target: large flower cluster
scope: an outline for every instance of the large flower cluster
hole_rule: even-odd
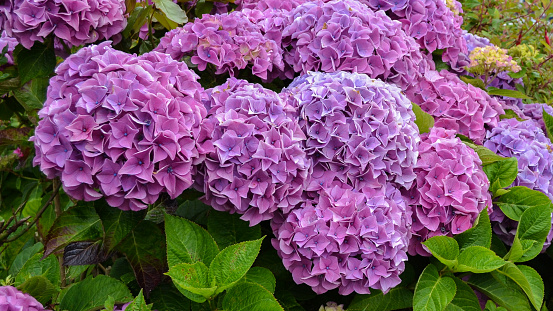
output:
[[[167,55],[155,52],[138,57],[114,50],[106,42],[96,46],[86,47],[71,56],[56,69],[57,75],[51,79],[46,102],[39,114],[41,118],[34,137],[36,156],[34,161],[49,178],[60,177],[66,192],[74,198],[89,201],[104,196],[110,205],[126,210],[139,210],[154,202],[162,190],[174,198],[191,185],[191,166],[199,157],[195,139],[199,134],[201,121],[206,114],[201,98],[203,90],[197,81],[197,76],[182,63],[173,60]]]
[[[486,136],[486,141],[483,145],[498,154],[507,157],[516,157],[518,161],[518,174],[512,186],[524,186],[545,193],[549,198],[553,200],[553,154],[551,150],[552,144],[534,120],[528,120],[521,123],[515,119],[506,119],[499,122],[498,126],[489,131]],[[498,207],[494,207],[494,212],[490,215],[493,225],[494,232],[506,243],[510,245],[513,241],[517,226],[517,222],[506,217]],[[549,235],[544,246],[544,250],[550,245],[553,238],[553,229]]]
[[[68,46],[78,46],[119,35],[126,25],[125,10],[125,0],[85,0],[81,1],[69,0],[15,0],[13,1],[3,1],[0,7],[0,19],[3,23],[2,28],[12,37],[16,38],[25,48],[30,49],[36,41],[43,42],[46,37],[53,33],[55,37],[61,40]]]
[[[302,191],[310,169],[310,164],[300,144],[305,138],[295,119],[294,108],[283,102],[275,92],[265,89],[257,84],[251,84],[246,81],[230,78],[226,83],[209,91],[210,101],[208,115],[202,125],[202,134],[199,140],[201,151],[206,154],[206,158],[199,172],[198,182],[205,195],[203,199],[215,209],[243,214],[242,218],[254,225],[264,220],[271,219],[278,208],[286,214],[301,201]]]
[[[291,272],[295,282],[299,284],[304,283],[312,287],[315,292],[319,294],[338,287],[340,294],[347,295],[354,291],[361,294],[368,294],[371,288],[381,290],[385,293],[400,282],[399,274],[404,270],[410,233],[409,229],[411,216],[399,191],[390,184],[386,183],[376,189],[366,188],[361,193],[346,185],[338,185],[320,190],[318,198],[306,201],[301,208],[295,209],[287,216],[278,215],[270,222],[276,237],[272,242],[283,262],[285,268]]]
[[[420,242],[437,235],[446,235],[450,236],[461,233],[472,227],[480,212],[487,207],[492,205],[491,197],[488,191],[489,182],[481,167],[482,163],[475,151],[463,143],[459,138],[455,137],[455,132],[434,127],[429,134],[424,134],[419,148],[420,156],[415,168],[417,176],[416,183],[405,195],[408,203],[413,209],[412,238],[409,248],[410,255],[430,255],[422,246]]]
[[[541,103],[536,103],[532,104],[522,104],[522,111],[525,116],[533,120],[538,123],[543,132],[546,133],[546,127],[543,118],[543,109],[549,115],[553,116],[553,107],[547,104]]]
[[[5,31],[2,31],[1,35],[0,36],[0,57],[5,57],[6,59],[6,64],[10,65],[14,65],[13,52],[18,43],[17,40],[8,36],[7,35]],[[3,68],[3,66],[1,62],[0,65],[0,72]],[[3,51],[7,52],[3,54],[2,53]]]
[[[426,73],[425,78],[418,86],[411,88],[407,91],[409,98],[421,107],[422,110],[434,116],[436,122],[434,126],[452,130],[468,137],[477,143],[481,145],[486,133],[485,125],[492,127],[496,126],[499,119],[499,115],[504,114],[504,110],[496,99],[491,97],[484,91],[460,80],[455,74],[443,70],[440,72],[430,71]]]
[[[236,76],[238,70],[244,69],[249,66],[253,74],[265,79],[270,71],[283,70],[282,49],[275,41],[264,37],[260,26],[251,22],[243,12],[235,11],[229,14],[205,15],[182,27],[168,32],[161,40],[155,50],[169,54],[175,59],[179,60],[185,56],[191,56],[191,63],[198,65],[199,70],[203,71],[209,63],[216,67],[215,75],[227,72],[232,76]]]
[[[521,70],[521,67],[507,53],[507,49],[502,49],[494,45],[489,45],[491,46],[475,47],[469,54],[470,63],[467,70],[477,75],[490,74],[496,74],[505,71],[517,72]]]
[[[301,128],[307,137],[305,144],[305,150],[309,157],[313,159],[313,172],[311,181],[306,190],[315,196],[321,188],[330,186],[334,182],[345,183],[358,190],[368,186],[378,186],[390,181],[398,187],[409,188],[416,177],[413,170],[418,155],[417,148],[420,140],[411,103],[397,87],[370,78],[364,74],[343,72],[329,73],[315,72],[299,77],[282,93],[293,106],[297,107]]]
[[[5,311],[47,311],[36,299],[28,294],[20,292],[19,290],[14,287],[10,286],[0,286],[0,310]]]
[[[421,54],[419,45],[402,30],[401,22],[391,20],[383,11],[375,12],[360,2],[352,0],[337,0],[324,3],[319,0],[302,4],[289,13],[289,23],[284,29],[282,35],[282,42],[286,50],[285,61],[295,72],[322,71],[327,72],[344,71],[364,73],[373,78],[378,78],[397,85],[403,89],[417,82],[421,76],[432,64]]]

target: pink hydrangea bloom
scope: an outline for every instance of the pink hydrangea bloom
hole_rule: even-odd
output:
[[[39,302],[33,297],[28,294],[23,293],[14,287],[10,286],[0,286],[0,310],[5,311],[47,311],[40,302]]]

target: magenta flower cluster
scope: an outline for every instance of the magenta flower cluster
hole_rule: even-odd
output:
[[[407,91],[408,97],[421,107],[422,110],[432,115],[435,119],[435,126],[450,130],[454,130],[458,133],[468,137],[478,144],[482,144],[486,133],[485,126],[493,127],[497,125],[500,116],[504,111],[500,104],[496,99],[491,97],[484,91],[460,80],[458,76],[443,69],[441,72],[429,71],[425,74],[425,80],[415,87],[411,88]]]
[[[271,242],[281,258],[286,269],[290,271],[295,282],[299,284],[304,283],[310,286],[318,294],[337,288],[340,294],[345,295],[355,292],[362,294],[370,294],[370,288],[381,290],[385,293],[400,283],[399,274],[405,269],[406,253],[410,235],[409,229],[411,216],[400,193],[393,185],[387,183],[377,188],[367,188],[360,192],[344,184],[322,189],[317,198],[305,201],[300,208],[294,210],[286,216],[278,215],[272,220],[271,225],[276,237]]]
[[[492,206],[491,196],[488,191],[489,182],[481,167],[482,163],[476,152],[462,142],[459,138],[455,137],[455,132],[434,127],[429,134],[424,134],[419,149],[420,154],[415,169],[417,176],[415,185],[404,195],[413,212],[412,230],[413,234],[409,248],[409,254],[430,255],[420,243],[431,237],[439,235],[451,236],[464,232],[471,227],[481,211]]]
[[[5,31],[2,31],[0,37],[0,57],[5,57],[7,62],[6,64],[9,65],[14,65],[13,52],[15,48],[18,44],[17,40],[8,36],[7,35]],[[4,66],[0,65],[0,71],[4,69]],[[2,54],[2,53],[5,49],[6,53]]]
[[[313,172],[306,191],[314,197],[323,188],[332,186],[335,182],[351,186],[356,189],[367,187],[376,187],[390,181],[398,187],[409,188],[415,179],[413,168],[416,162],[419,139],[418,129],[414,123],[415,118],[410,101],[402,94],[399,88],[370,78],[364,74],[343,72],[329,73],[315,72],[299,77],[283,92],[283,96],[298,110],[299,124],[307,138],[304,143],[306,153],[313,161]]]
[[[5,311],[47,311],[40,302],[39,302],[33,297],[28,294],[24,293],[20,291],[14,287],[10,286],[0,286],[0,310]]]
[[[222,85],[209,90],[210,98],[208,116],[202,124],[202,133],[199,139],[200,151],[207,155],[197,178],[200,188],[205,194],[203,200],[215,209],[243,214],[242,218],[254,225],[264,220],[271,219],[277,209],[287,213],[302,201],[302,193],[310,168],[310,163],[300,143],[306,138],[295,120],[295,109],[281,100],[277,93],[246,81],[232,78]]]
[[[51,79],[44,108],[39,111],[40,120],[34,138],[36,153],[34,161],[49,178],[60,177],[65,190],[71,196],[80,200],[90,201],[105,196],[108,203],[124,210],[139,210],[156,201],[161,192],[167,192],[173,199],[192,184],[191,173],[192,165],[201,160],[196,147],[196,138],[199,134],[201,121],[207,113],[201,101],[203,89],[197,81],[198,76],[188,69],[184,63],[175,61],[167,55],[155,52],[145,54],[139,57],[114,50],[107,42],[96,46],[85,47],[69,57],[56,70],[56,76]]]
[[[319,0],[302,4],[289,13],[289,24],[284,29],[282,35],[283,48],[286,50],[285,61],[295,72],[322,71],[327,72],[344,71],[364,73],[371,77],[395,84],[403,89],[416,83],[420,77],[431,65],[421,53],[419,45],[402,30],[401,22],[391,20],[383,11],[374,12],[365,5],[357,1],[351,0],[337,0],[324,3]]]
[[[290,0],[286,1],[278,0],[237,0],[234,2],[237,6],[236,10],[255,9],[263,11],[268,10],[276,10],[291,11],[298,6],[306,2],[309,2],[309,0]]]
[[[125,0],[14,0],[12,1],[4,1],[0,8],[0,21],[4,21],[1,28],[5,30],[9,36],[17,39],[25,48],[30,49],[35,41],[44,42],[45,38],[51,34],[69,46],[77,46],[111,38],[118,39],[119,35],[126,25],[125,8]]]
[[[516,157],[518,161],[518,174],[512,186],[525,186],[531,189],[541,191],[553,200],[553,154],[551,150],[553,143],[545,135],[537,123],[533,120],[529,120],[520,122],[515,119],[506,119],[499,122],[498,126],[489,131],[486,136],[486,140],[484,146],[498,154],[505,157]],[[499,238],[507,244],[511,245],[513,241],[518,223],[506,217],[499,207],[494,206],[493,213],[489,215],[492,222],[493,229]],[[544,250],[550,245],[553,238],[553,230],[550,232],[544,245]]]
[[[249,67],[254,75],[267,79],[268,73],[274,70],[283,70],[282,49],[276,42],[263,36],[260,26],[253,24],[243,12],[235,11],[229,14],[205,15],[182,27],[168,32],[161,40],[155,51],[169,54],[175,59],[179,60],[185,56],[191,56],[190,62],[198,66],[199,71],[204,71],[209,63],[216,68],[215,74],[222,74],[227,72],[232,76],[237,75],[239,70]]]

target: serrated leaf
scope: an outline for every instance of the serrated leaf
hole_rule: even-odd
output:
[[[422,243],[430,250],[430,251],[434,257],[435,257],[442,263],[450,268],[452,268],[457,265],[457,257],[459,254],[459,246],[456,240],[450,237],[444,236],[435,236]]]
[[[518,162],[516,158],[512,157],[501,161],[497,161],[488,165],[482,167],[487,176],[490,182],[490,191],[495,194],[497,190],[507,187],[511,185],[515,179],[518,173]]]
[[[481,246],[486,248],[490,248],[491,244],[492,236],[492,232],[491,225],[488,213],[485,207],[480,214],[477,223],[474,227],[467,230],[459,234],[454,237],[459,245],[460,251],[462,251],[466,248],[472,246]]]
[[[41,304],[46,305],[58,291],[54,285],[44,276],[35,276],[26,280],[25,282],[18,286],[19,290],[30,295],[39,301]]]
[[[141,289],[138,296],[125,308],[125,311],[150,311],[152,310],[152,306],[146,304],[143,293],[143,290]]]
[[[193,301],[200,303],[204,302],[212,296],[213,296],[217,288],[213,279],[209,273],[209,268],[202,262],[196,262],[192,264],[182,263],[171,267],[166,274],[172,278],[173,282],[181,292],[185,296]],[[195,295],[189,295],[188,293],[191,293]],[[180,289],[186,290],[184,292]]]
[[[276,286],[276,279],[272,272],[269,269],[261,267],[252,267],[240,281],[241,282],[247,282],[259,284],[269,291],[274,294]]]
[[[502,96],[514,98],[527,99],[531,99],[531,98],[521,92],[515,90],[501,89],[494,88],[490,87],[487,91],[489,95]]]
[[[54,256],[50,256],[44,259],[41,259],[41,254],[37,253],[27,260],[21,268],[15,278],[15,285],[17,286],[23,283],[32,277],[37,276],[43,276],[50,280],[54,285],[58,285],[60,278],[60,268],[58,260]]]
[[[385,295],[380,291],[376,290],[371,290],[371,294],[365,295],[357,294],[347,309],[349,311],[368,311],[372,310],[389,311],[410,308],[413,302],[413,292],[403,287],[393,288]]]
[[[254,283],[240,283],[228,290],[225,296],[224,295],[222,306],[225,311],[284,311],[284,310],[271,293],[261,286]]]
[[[415,114],[416,118],[415,122],[418,127],[421,134],[430,132],[430,130],[434,125],[434,118],[429,114],[423,111],[417,104],[413,103],[412,102],[413,111]]]
[[[509,189],[509,191],[498,198],[494,203],[498,205],[506,216],[515,221],[520,221],[520,218],[523,212],[529,208],[535,206],[543,206],[553,210],[553,205],[548,197],[544,193],[521,186],[516,186]]]
[[[104,203],[97,203],[95,206],[96,211],[101,219],[105,234],[104,237],[104,248],[109,252],[131,232],[145,216],[145,211],[124,211],[112,207]]]
[[[454,272],[464,272],[483,273],[490,272],[499,268],[506,264],[504,260],[496,255],[493,251],[481,246],[470,246],[461,252],[458,257],[458,266],[454,270]]]
[[[16,61],[18,65],[19,76],[21,84],[24,84],[34,78],[46,78],[53,74],[56,63],[56,59],[54,49],[35,41],[31,50],[23,49],[17,54]]]
[[[429,264],[422,273],[417,283],[413,298],[413,310],[416,311],[442,311],[453,299],[456,293],[456,285],[454,280],[450,277],[441,277],[438,273],[437,269],[434,265]]]
[[[527,266],[521,265],[518,266],[510,262],[508,262],[505,266],[497,270],[497,272],[503,274],[508,277],[520,286],[520,287],[526,294],[532,304],[536,310],[540,310],[543,301],[544,295],[544,285],[542,280],[539,274],[532,268]]]
[[[211,236],[206,230],[194,223],[186,219],[170,215],[166,215],[165,220],[165,228],[167,240],[167,255],[168,263],[170,267],[180,263],[192,263],[200,261],[208,266],[219,252],[217,245]]]
[[[23,106],[26,111],[38,110],[42,108],[44,103],[46,99],[46,93],[49,82],[49,78],[34,78],[31,82],[26,84],[21,88],[13,91],[13,93],[18,102]]]
[[[187,17],[186,12],[183,11],[179,5],[175,3],[170,0],[153,0],[155,6],[159,9],[166,15],[168,19],[173,21],[181,25],[189,21]]]
[[[523,247],[523,256],[517,260],[520,262],[527,261],[533,259],[540,253],[543,248],[543,245],[548,234],[551,229],[551,211],[549,207],[543,206],[534,206],[527,209],[522,214],[517,228],[516,237],[520,239]],[[528,247],[527,241],[536,241],[532,246]]]
[[[105,260],[106,255],[101,248],[102,244],[100,240],[95,242],[73,242],[67,245],[64,250],[63,255],[63,264],[66,266],[84,265],[88,265],[97,264]]]
[[[516,79],[524,77],[526,74],[526,68],[521,68],[523,69],[519,71],[515,73],[516,72],[509,72],[508,75],[512,78]]]
[[[452,301],[446,306],[445,311],[481,311],[479,301],[473,290],[463,281],[456,277],[453,278],[456,285],[456,293]]]
[[[484,274],[472,274],[467,283],[481,292],[498,304],[510,310],[523,311],[530,311],[531,307],[526,296],[519,286],[511,280],[503,275],[500,274],[496,271]]]
[[[99,275],[94,278],[91,275],[84,280],[76,283],[70,287],[62,298],[59,307],[60,310],[82,311],[92,310],[96,308],[102,307],[110,295],[116,303],[124,303],[132,300],[132,296],[129,290],[122,282],[104,275]]]
[[[218,246],[222,249],[234,244],[255,239],[259,239],[261,236],[261,229],[259,225],[250,227],[248,222],[241,220],[239,213],[232,214],[225,212],[211,211],[208,217],[207,227],[208,231],[216,242]]]
[[[550,115],[546,112],[544,108],[542,108],[542,116],[546,129],[547,135],[552,141],[553,139],[553,116]]]

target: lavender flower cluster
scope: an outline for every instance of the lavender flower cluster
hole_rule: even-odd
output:
[[[14,287],[10,286],[0,286],[0,310],[5,311],[47,311],[40,302],[39,302],[33,297],[28,294],[23,293]]]
[[[472,227],[480,212],[487,207],[491,208],[492,202],[489,190],[489,182],[481,167],[482,163],[476,152],[462,142],[459,138],[455,137],[455,131],[434,127],[429,134],[424,134],[419,149],[420,155],[415,167],[416,183],[405,195],[407,202],[413,208],[412,237],[409,247],[409,252],[412,256],[417,254],[426,256],[430,255],[421,243],[431,237],[439,235],[446,235],[450,236],[461,233]]]
[[[40,121],[36,129],[36,135],[31,139],[35,142],[36,156],[34,161],[49,178],[60,177],[65,190],[71,196],[77,199],[88,201],[105,196],[108,203],[124,210],[139,210],[156,201],[161,192],[167,192],[173,199],[192,184],[191,174],[192,164],[202,160],[196,148],[196,140],[200,131],[200,123],[207,113],[201,102],[203,90],[194,73],[183,63],[172,60],[168,55],[154,52],[137,57],[112,49],[106,41],[98,46],[87,47],[72,55],[56,69],[56,76],[51,79],[44,108],[39,111]]]
[[[516,157],[518,161],[518,174],[512,186],[525,186],[531,189],[541,191],[553,200],[553,155],[552,151],[553,144],[534,120],[529,120],[520,122],[515,119],[506,119],[499,122],[498,126],[487,132],[486,139],[484,146],[498,154],[507,157]],[[494,231],[502,241],[509,245],[512,244],[518,223],[506,217],[499,207],[494,207],[493,212],[490,216]],[[553,230],[550,232],[544,245],[544,250],[550,245],[553,238]]]
[[[208,64],[213,64],[216,69],[215,75],[228,72],[231,76],[235,76],[239,70],[251,67],[252,73],[266,80],[269,72],[283,70],[282,49],[276,42],[263,36],[260,26],[252,23],[244,13],[237,11],[227,14],[205,15],[182,27],[168,32],[161,40],[155,51],[169,54],[175,59],[179,60],[185,56],[191,56],[190,61],[197,66],[200,71],[205,70]]]
[[[43,42],[46,37],[51,34],[68,46],[77,46],[113,37],[117,41],[120,33],[126,27],[125,9],[125,0],[87,0],[83,1],[71,0],[15,0],[13,1],[5,1],[0,6],[0,14],[1,28],[5,30],[9,36],[17,39],[25,48],[30,49],[36,41]]]
[[[546,127],[543,118],[543,110],[545,110],[547,114],[553,116],[553,107],[547,104],[541,103],[535,103],[533,104],[522,104],[522,110],[523,114],[528,118],[535,121],[539,126],[542,129],[543,133],[546,133]]]
[[[282,100],[276,93],[257,84],[251,84],[244,80],[231,78],[224,84],[209,90],[210,98],[208,116],[202,124],[202,131],[199,143],[201,152],[207,155],[197,178],[199,189],[205,193],[203,200],[217,210],[235,212],[243,214],[242,218],[254,225],[264,220],[271,219],[277,209],[287,213],[302,200],[302,193],[310,168],[310,163],[300,143],[306,138],[295,120],[295,109]]]
[[[14,65],[13,52],[15,48],[18,44],[17,40],[8,36],[5,31],[2,31],[0,37],[0,57],[5,57],[7,62],[6,64],[9,65]],[[4,70],[4,65],[0,65],[0,71]],[[6,54],[1,54],[4,50],[6,50]]]
[[[345,184],[325,188],[319,192],[318,198],[305,201],[300,208],[294,210],[286,216],[278,215],[272,220],[271,225],[276,237],[271,242],[281,258],[286,269],[290,271],[295,282],[299,284],[304,283],[310,286],[318,294],[337,288],[342,296],[355,292],[363,294],[370,293],[370,288],[378,289],[386,293],[401,282],[399,275],[404,270],[407,257],[406,251],[410,236],[409,228],[411,215],[399,191],[393,186],[387,183],[377,188],[367,188],[360,192]]]
[[[481,145],[486,134],[485,126],[495,127],[499,120],[499,115],[504,114],[504,111],[499,102],[495,99],[491,97],[484,91],[460,80],[455,74],[442,70],[441,72],[429,71],[425,74],[425,80],[421,82],[418,86],[411,88],[407,91],[408,97],[421,107],[421,109],[434,117],[436,121],[434,126],[457,131],[456,132],[466,136]]]

